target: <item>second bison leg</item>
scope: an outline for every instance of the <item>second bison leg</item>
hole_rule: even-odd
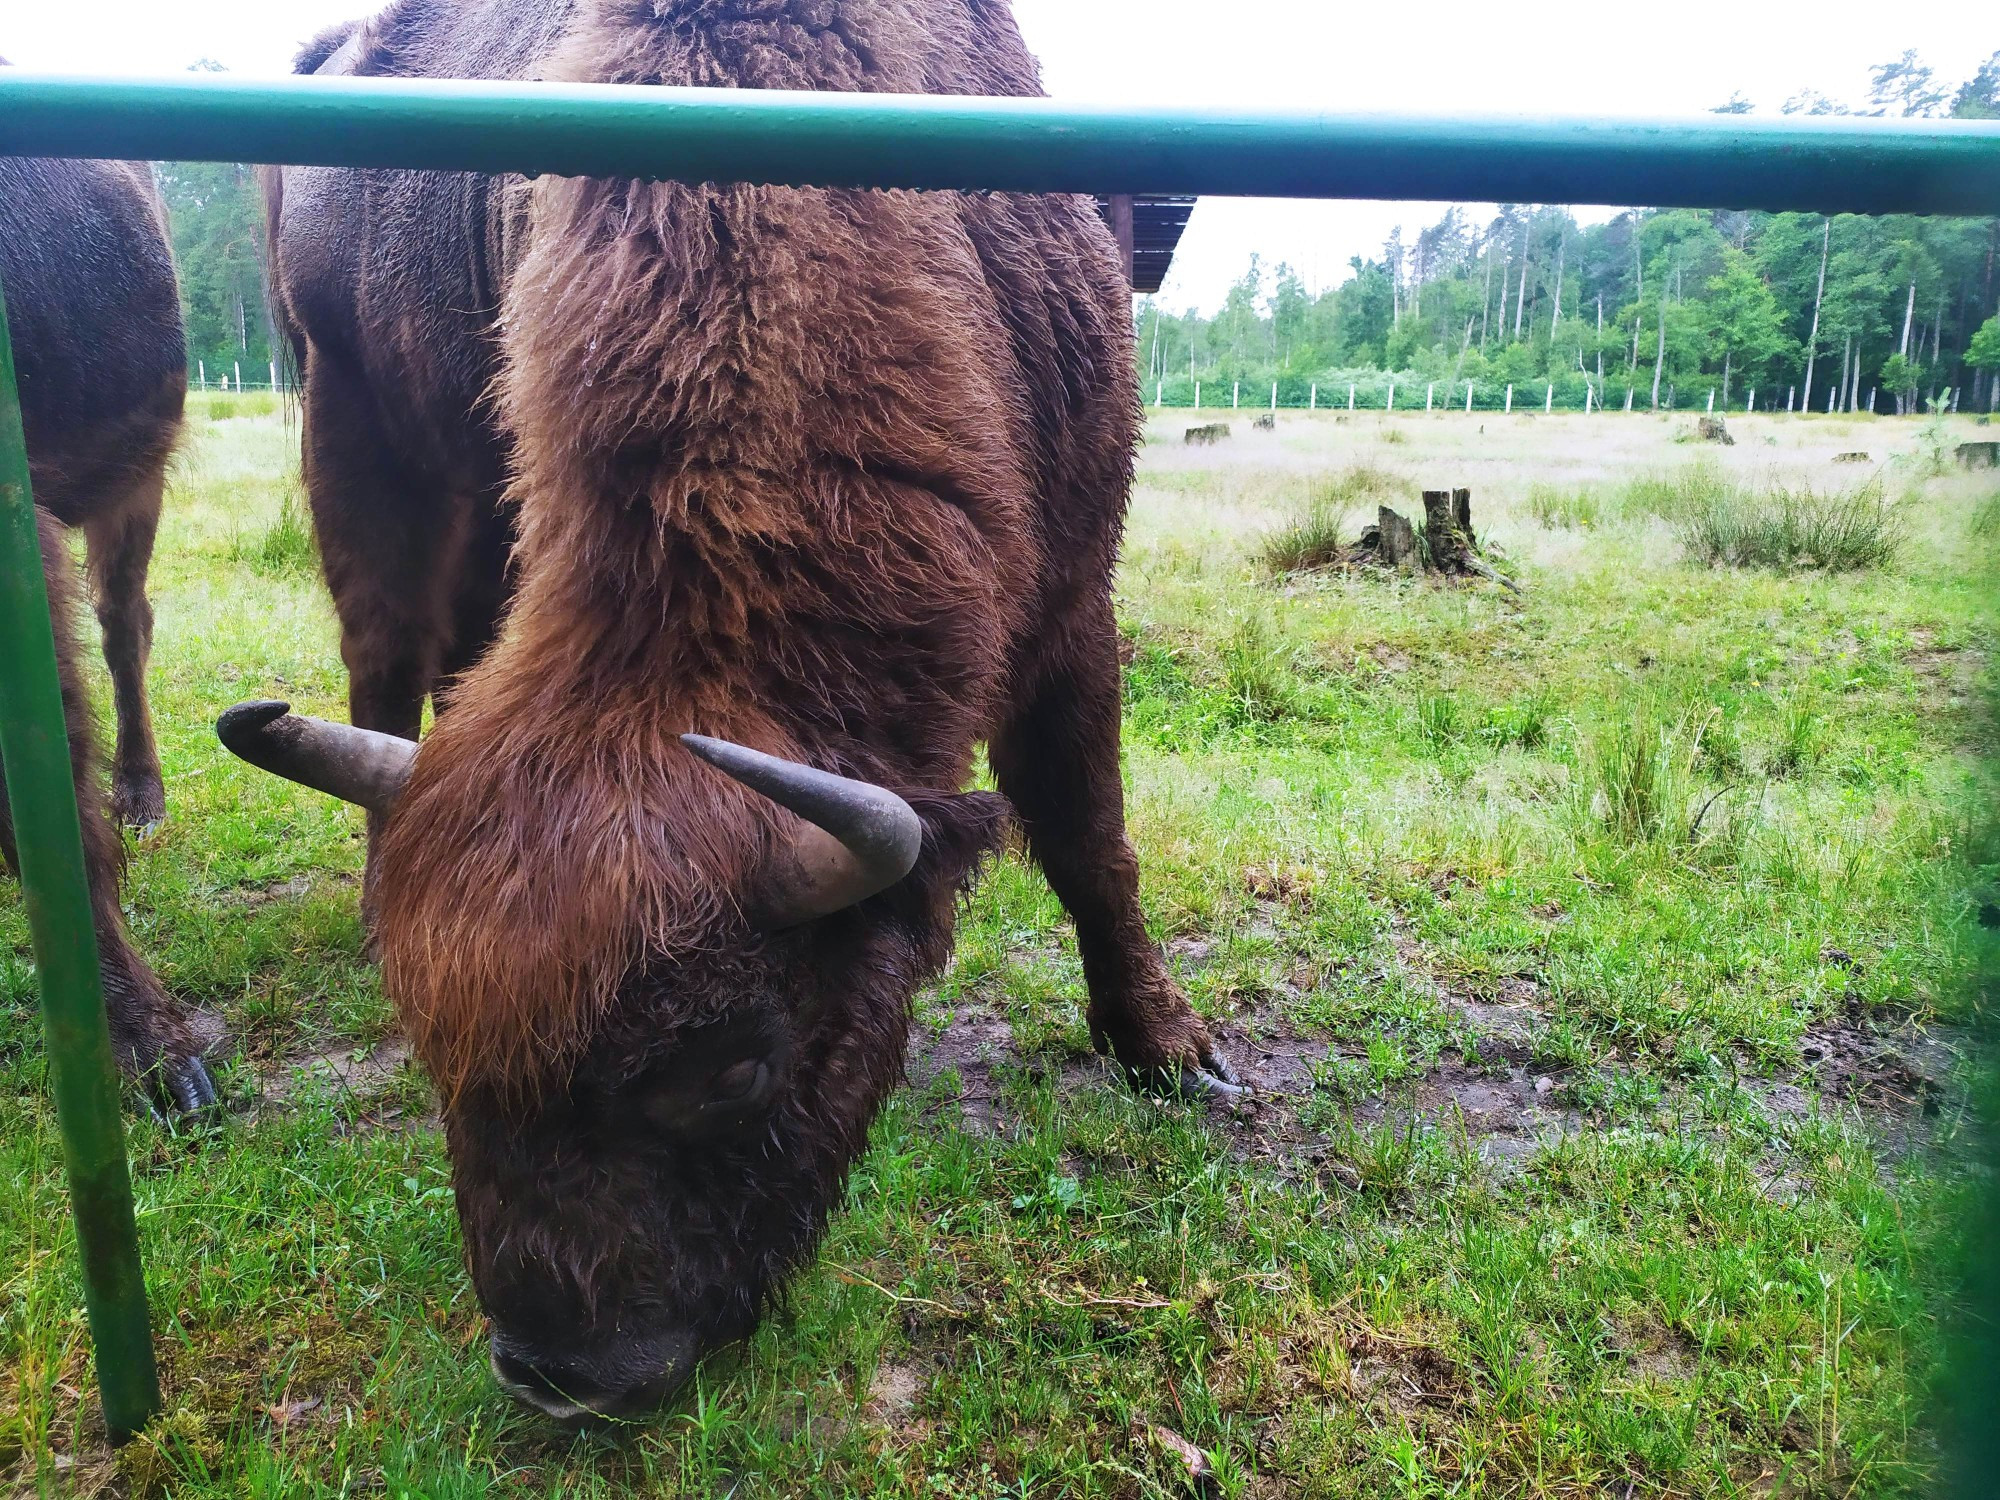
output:
[[[189,1110],[215,1103],[216,1093],[185,1011],[166,992],[129,940],[118,895],[123,855],[119,834],[105,810],[100,766],[77,665],[73,617],[74,600],[65,545],[53,522],[41,519],[41,540],[89,889],[109,1029],[117,1059],[126,1072],[146,1080],[165,1106]],[[0,850],[10,868],[17,868],[11,816],[4,795],[0,795]]]
[[[89,563],[106,660],[113,690],[116,727],[111,796],[113,813],[124,825],[145,831],[165,816],[165,793],[145,685],[153,633],[153,614],[145,588],[161,510],[164,466],[142,477],[120,504],[86,522]]]
[[[1108,599],[1097,599],[1076,611],[1039,644],[1040,659],[1031,669],[1036,684],[989,747],[996,778],[1021,818],[1031,852],[1074,922],[1089,993],[1088,1021],[1094,1045],[1115,1057],[1137,1084],[1150,1088],[1179,1086],[1197,1091],[1233,1091],[1233,1079],[1204,1025],[1168,974],[1160,952],[1147,935],[1138,897],[1138,867],[1126,834],[1119,755],[1120,695],[1114,627]]]
[[[324,574],[338,616],[341,654],[348,673],[349,718],[354,725],[414,741],[419,737],[424,704],[437,679],[449,629],[449,611],[437,595],[437,561],[450,529],[449,509],[402,468],[376,429],[365,388],[339,362],[314,354],[306,362],[303,472]],[[373,929],[375,853],[381,831],[379,814],[368,814],[368,852],[362,895],[363,924]]]

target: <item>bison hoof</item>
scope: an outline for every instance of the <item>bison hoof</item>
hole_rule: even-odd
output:
[[[166,810],[164,787],[157,773],[150,775],[121,773],[115,778],[112,800],[113,814],[124,827],[136,831],[141,839],[149,837],[164,819]]]
[[[191,1114],[214,1107],[219,1102],[219,1095],[204,1061],[200,1056],[192,1055],[182,1058],[164,1057],[149,1071],[146,1081],[155,1111],[166,1115]]]
[[[1194,1101],[1241,1099],[1252,1092],[1238,1081],[1233,1071],[1221,1057],[1211,1052],[1205,1055],[1201,1064],[1193,1067],[1133,1067],[1125,1070],[1128,1081],[1138,1091],[1153,1097],[1176,1098]]]

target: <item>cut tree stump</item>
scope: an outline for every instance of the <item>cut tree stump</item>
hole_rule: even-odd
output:
[[[1231,436],[1230,426],[1224,422],[1187,428],[1184,437],[1184,444],[1189,446],[1212,445]]]
[[[1699,418],[1697,432],[1700,440],[1734,446],[1734,440],[1727,430],[1725,421],[1721,418],[1704,416]]]
[[[1376,526],[1363,532],[1361,543],[1365,548],[1372,544],[1378,561],[1384,565],[1408,572],[1422,571],[1423,563],[1421,551],[1415,530],[1408,520],[1387,506],[1380,506]]]
[[[1864,464],[1872,461],[1868,452],[1853,451],[1840,453],[1835,455],[1833,461],[1838,464]]]
[[[2000,467],[2000,442],[1986,441],[1964,443],[1957,445],[1956,454],[1959,465],[1967,469]]]
[[[1498,572],[1479,555],[1471,517],[1470,489],[1423,491],[1425,510],[1424,532],[1421,540],[1409,520],[1387,506],[1379,506],[1377,523],[1362,530],[1357,551],[1380,565],[1406,571],[1487,578],[1518,594],[1518,584]]]
[[[1425,541],[1430,571],[1461,574],[1471,571],[1466,562],[1472,553],[1472,543],[1466,529],[1461,529],[1459,518],[1462,506],[1469,527],[1469,491],[1424,490],[1422,497],[1425,510]]]

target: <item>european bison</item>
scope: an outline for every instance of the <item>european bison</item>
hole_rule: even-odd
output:
[[[147,167],[119,163],[0,158],[0,197],[8,223],[0,239],[0,282],[7,296],[34,495],[41,510],[44,565],[55,629],[109,1021],[121,1065],[150,1081],[165,1103],[188,1109],[214,1102],[214,1090],[185,1017],[129,943],[118,901],[124,847],[106,808],[102,769],[77,663],[72,567],[59,523],[83,529],[117,711],[111,809],[128,823],[145,825],[164,815],[164,794],[144,689],[153,618],[144,591],[167,465],[180,431],[186,382],[185,353],[175,277],[158,196]],[[0,806],[0,844],[13,864],[11,824]]]
[[[1111,576],[1139,425],[1129,292],[1091,200],[285,170],[270,186],[276,294],[302,375],[308,488],[350,669],[354,729],[240,705],[219,728],[246,758],[372,808],[372,918],[387,987],[440,1090],[471,1276],[492,1324],[492,1368],[510,1392],[562,1420],[643,1411],[677,1386],[704,1352],[749,1331],[767,1294],[808,1254],[903,1060],[912,993],[950,954],[955,902],[1009,821],[1001,797],[963,791],[980,741],[1035,854],[1077,925],[1094,1039],[1142,1082],[1229,1088],[1225,1066],[1146,935],[1123,817]],[[766,87],[1033,95],[1038,70],[997,0],[406,0],[307,49],[309,71]],[[426,692],[443,710],[421,750],[410,744]],[[503,519],[518,525],[509,578]]]

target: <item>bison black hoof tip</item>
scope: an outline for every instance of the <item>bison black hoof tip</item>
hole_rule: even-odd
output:
[[[1238,1083],[1228,1066],[1217,1061],[1209,1066],[1190,1068],[1134,1068],[1126,1070],[1127,1080],[1136,1091],[1155,1098],[1184,1100],[1189,1102],[1234,1101],[1248,1098],[1252,1091]]]
[[[217,1107],[219,1094],[204,1060],[195,1055],[176,1061],[163,1061],[156,1070],[153,1078],[155,1091],[168,1112],[177,1115],[192,1115]]]

